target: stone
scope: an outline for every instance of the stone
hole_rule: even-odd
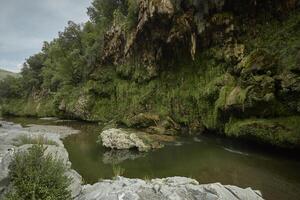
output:
[[[277,61],[275,57],[268,52],[264,50],[260,49],[258,49],[252,52],[247,56],[237,65],[237,69],[241,71],[241,75],[246,77],[250,75],[251,73],[254,75],[267,74],[269,71],[272,75],[276,74],[277,66]]]
[[[281,73],[277,78],[278,82],[279,80],[280,82],[281,91],[280,91],[282,95],[291,95],[300,94],[300,78],[297,74],[291,73]]]
[[[136,133],[134,133],[121,129],[116,129],[112,128],[114,129],[109,129],[102,132],[100,135],[103,146],[107,147],[108,148],[121,150],[124,149],[131,149],[136,148],[140,151],[148,151],[151,149],[151,145],[145,143],[142,139],[138,137]]]
[[[164,119],[159,121],[155,121],[157,122],[151,126],[150,126],[145,129],[142,129],[146,132],[151,134],[162,135],[175,135],[181,130],[181,126],[175,122],[172,118],[168,117],[167,117]]]
[[[14,150],[14,147],[10,145],[0,145],[0,156],[1,154],[0,163],[0,195],[1,197],[1,193],[4,192],[4,191],[9,184],[8,173],[9,175],[9,165],[13,157]]]
[[[102,131],[102,132],[99,136],[98,142],[103,144],[105,147],[118,150],[133,149],[137,149],[138,151],[145,152],[154,149],[162,148],[164,143],[174,142],[177,138],[174,136],[168,135],[154,134],[150,134],[146,132],[130,129],[121,129],[111,128],[113,129],[109,129]]]
[[[120,26],[114,25],[105,35],[104,40],[104,44],[105,48],[103,52],[104,52],[104,55],[102,57],[102,62],[105,63],[112,63],[117,64],[117,63],[120,59],[124,57],[124,50],[123,50],[125,47],[125,33]]]
[[[240,120],[233,122],[227,123],[225,127],[225,134],[229,136],[237,136],[245,138],[250,138],[253,140],[259,141],[261,143],[266,143],[271,144],[275,146],[283,148],[290,149],[296,148],[299,144],[300,138],[298,132],[298,125],[300,121],[300,116],[288,116],[290,117],[272,118],[265,119],[263,118],[257,118]]]
[[[72,198],[74,198],[80,195],[82,188],[83,181],[81,176],[74,170],[71,169],[66,172],[66,175],[72,179],[71,185],[70,185],[68,189],[72,192],[71,193]]]
[[[128,119],[128,126],[134,128],[145,128],[151,126],[156,125],[160,119],[161,118],[157,115],[148,113],[141,113],[139,114],[134,116]]]
[[[193,135],[194,134],[200,134],[204,132],[205,130],[205,128],[202,122],[198,120],[193,120],[189,125],[189,134]]]
[[[81,195],[75,200],[117,200],[124,199],[143,200],[176,200],[189,199],[194,200],[198,199],[205,200],[215,200],[219,199],[226,200],[242,200],[240,199],[263,200],[262,196],[259,191],[255,191],[250,188],[243,189],[235,186],[225,185],[218,183],[201,185],[195,180],[183,177],[172,177],[160,179],[154,179],[149,181],[145,181],[140,179],[130,179],[122,177],[118,177],[114,180],[104,180],[93,185],[88,185],[84,186]]]

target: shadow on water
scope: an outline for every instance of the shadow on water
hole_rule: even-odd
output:
[[[166,145],[163,149],[156,150],[148,153],[140,153],[136,151],[110,151],[101,146],[96,144],[97,137],[101,130],[101,126],[96,124],[72,121],[53,121],[28,118],[9,118],[7,120],[23,124],[40,124],[63,125],[72,127],[81,131],[80,134],[70,136],[64,140],[65,147],[68,151],[73,168],[79,172],[83,177],[86,183],[94,183],[101,179],[110,178],[114,177],[113,166],[117,165],[124,170],[124,176],[132,178],[151,178],[173,176],[186,176],[196,179],[202,184],[217,182],[245,187],[250,187],[262,191],[263,195],[266,199],[299,199],[300,195],[300,162],[299,158],[288,156],[276,150],[275,151],[263,148],[252,144],[210,135],[203,135],[198,137],[184,138],[180,138],[178,142]]]

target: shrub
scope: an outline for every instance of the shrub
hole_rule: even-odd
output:
[[[39,199],[44,200],[66,200],[71,199],[71,192],[67,189],[70,183],[71,183],[71,179],[65,175],[66,169],[62,161],[55,159],[49,155],[45,155],[46,148],[41,145],[34,145],[26,151],[21,151],[16,153],[12,162],[9,167],[10,170],[9,177],[13,186],[11,191],[7,194],[6,199],[9,200],[28,200],[26,199],[37,200]]]
[[[18,146],[21,146],[25,144],[33,144],[44,145],[42,144],[47,145],[53,145],[57,146],[59,145],[55,142],[42,135],[37,136],[33,137],[32,137],[25,135],[23,135],[17,138],[18,140]]]

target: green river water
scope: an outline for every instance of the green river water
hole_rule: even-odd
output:
[[[72,121],[57,122],[28,118],[9,118],[5,120],[23,124],[39,124],[64,125],[72,127],[81,131],[80,134],[70,136],[64,140],[64,144],[69,153],[70,160],[73,168],[83,176],[85,183],[93,184],[101,179],[111,178],[115,175],[113,168],[120,168],[124,170],[123,176],[133,178],[140,178],[147,179],[160,177],[177,176],[184,176],[193,178],[204,184],[218,182],[225,184],[237,185],[244,188],[249,187],[260,190],[266,199],[282,199],[295,200],[300,199],[300,159],[293,156],[282,155],[277,152],[270,152],[256,146],[214,136],[182,137],[175,143],[167,144],[164,148],[147,153],[141,153],[134,151],[127,151],[123,152],[111,151],[101,146],[96,144],[97,137],[101,130],[101,126],[95,124]]]

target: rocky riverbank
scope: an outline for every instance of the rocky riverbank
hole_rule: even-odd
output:
[[[184,177],[173,177],[161,179],[154,179],[147,181],[139,179],[131,179],[120,177],[118,177],[114,180],[104,180],[93,185],[85,185],[81,194],[78,198],[78,200],[96,199],[99,200],[123,200],[127,199],[134,200],[181,200],[185,199],[192,200],[215,200],[219,199],[226,200],[259,200],[263,199],[260,192],[252,190],[251,188],[244,189],[234,186],[225,186],[219,183],[201,185],[195,180]]]
[[[78,133],[78,131],[68,127],[56,126],[51,126],[31,125],[26,127],[8,122],[0,121],[0,200],[10,187],[8,177],[8,167],[13,155],[15,151],[24,151],[32,145],[25,143],[24,137],[29,137],[39,139],[43,138],[47,143],[47,149],[45,154],[50,154],[62,160],[67,167],[67,175],[73,179],[72,183],[69,188],[72,193],[72,197],[77,200],[91,200],[93,199],[102,200],[149,199],[224,199],[263,199],[260,192],[252,190],[251,188],[244,189],[234,186],[225,186],[218,183],[204,185],[200,185],[197,181],[189,178],[181,177],[174,177],[162,179],[145,180],[137,179],[130,179],[121,177],[117,177],[113,180],[103,180],[93,185],[83,185],[82,177],[75,171],[71,169],[71,163],[68,154],[61,140],[69,135]]]
[[[25,151],[32,146],[33,143],[45,143],[46,148],[45,154],[49,154],[64,162],[64,163],[67,168],[67,175],[73,179],[72,183],[69,188],[71,192],[73,197],[78,196],[81,190],[82,178],[76,171],[71,169],[71,163],[69,159],[68,153],[63,144],[62,139],[72,134],[80,133],[78,131],[68,127],[58,126],[34,125],[30,125],[26,127],[22,127],[21,125],[12,123],[10,122],[0,121],[1,126],[0,127],[0,199],[2,199],[5,194],[10,187],[10,184],[8,178],[9,169],[8,168],[11,161],[13,157],[14,152],[21,151]]]

